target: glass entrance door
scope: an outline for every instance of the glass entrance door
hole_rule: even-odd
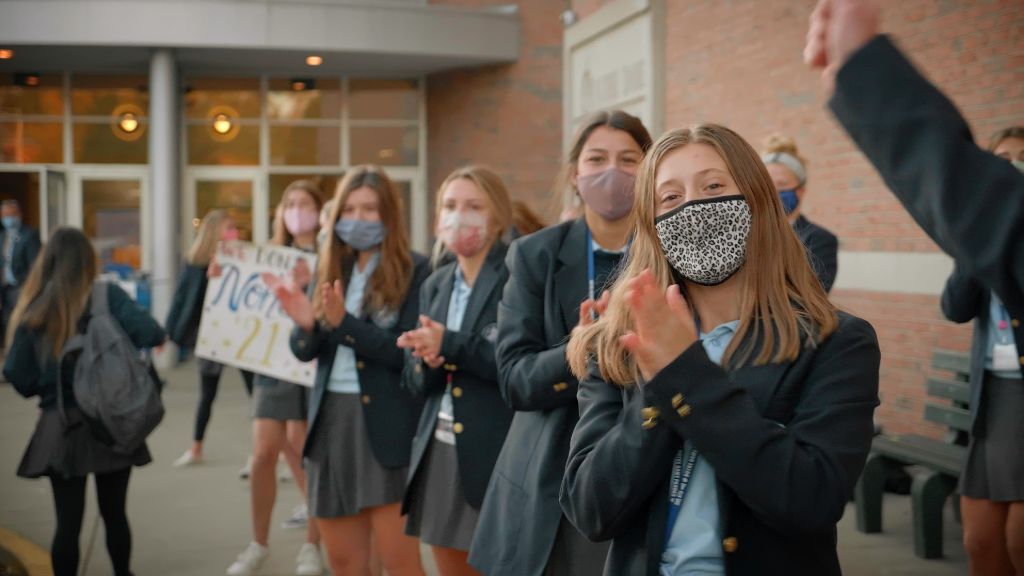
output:
[[[195,231],[202,218],[212,210],[220,209],[225,210],[235,223],[240,233],[240,239],[253,242],[263,242],[268,239],[270,228],[263,196],[263,189],[254,173],[213,170],[209,171],[195,171],[188,176],[189,195],[184,213],[188,216],[189,228],[184,235],[185,243],[191,243],[195,236]]]
[[[144,179],[140,177],[111,177],[99,175],[95,176],[81,176],[78,182],[81,194],[82,218],[82,229],[92,241],[99,257],[104,272],[117,272],[125,276],[144,267],[142,203],[144,192]]]

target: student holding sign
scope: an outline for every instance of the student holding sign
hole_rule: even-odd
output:
[[[321,248],[312,302],[292,278],[272,286],[282,306],[297,324],[291,338],[291,350],[301,361],[319,360],[308,414],[309,430],[303,453],[307,472],[310,515],[316,519],[334,575],[367,574],[372,544],[390,576],[423,576],[417,540],[404,534],[400,506],[405,487],[412,440],[423,403],[401,388],[400,380],[405,361],[404,352],[395,345],[399,335],[416,327],[420,286],[428,273],[427,259],[410,251],[399,191],[381,169],[374,166],[356,166],[339,183],[330,224],[334,233]]]
[[[198,229],[196,238],[189,252],[185,267],[182,271],[165,324],[170,340],[182,347],[190,349],[195,347],[201,319],[204,299],[209,275],[217,267],[211,266],[219,241],[238,240],[239,233],[233,221],[223,209],[210,212],[204,217]],[[197,409],[192,447],[174,462],[174,467],[185,467],[201,462],[205,433],[212,411],[212,406],[218,390],[223,365],[201,358],[198,362],[200,376],[201,394]],[[253,383],[253,373],[246,371],[241,371],[247,390],[251,396]]]
[[[306,418],[308,406],[307,387],[260,374],[255,377],[253,412],[253,455],[250,482],[253,539],[226,572],[232,576],[246,576],[253,573],[269,555],[268,542],[271,516],[276,497],[277,480],[275,474],[279,457],[282,453],[300,489],[305,497],[306,478],[301,461],[302,448],[306,438]],[[309,180],[297,180],[287,186],[275,214],[272,243],[315,253],[319,226],[319,212],[323,202],[317,186]],[[307,522],[307,540],[297,556],[296,575],[301,576],[318,576],[324,571],[319,549],[319,536],[314,522]],[[303,259],[298,261],[296,280],[302,287],[309,283],[311,272]]]
[[[437,203],[438,241],[435,245],[435,262],[447,251],[457,259],[439,268],[424,282],[420,303],[420,328],[402,334],[397,344],[411,352],[403,382],[426,400],[414,445],[407,492],[403,504],[403,512],[408,512],[407,532],[430,544],[441,576],[477,575],[466,561],[486,488],[514,413],[499,394],[495,349],[498,304],[509,273],[503,261],[508,247],[501,239],[510,226],[514,210],[505,187],[498,175],[486,168],[472,166],[455,170],[441,186]]]

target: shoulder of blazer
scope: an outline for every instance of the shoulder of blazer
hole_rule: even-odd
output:
[[[839,323],[834,332],[817,346],[821,348],[837,348],[841,349],[846,346],[852,345],[858,341],[869,341],[873,347],[878,348],[877,334],[870,323],[858,317],[843,311],[838,312]]]
[[[570,220],[543,229],[527,236],[518,239],[513,242],[514,249],[520,252],[523,258],[529,261],[532,257],[547,253],[557,255],[565,239],[578,220]]]
[[[424,280],[421,291],[432,294],[440,289],[442,283],[452,274],[454,269],[457,264],[455,260],[442,265],[437,268]]]
[[[805,216],[800,216],[796,222],[795,228],[803,235],[810,237],[816,237],[824,239],[830,239],[837,238],[836,235],[827,229],[809,220]]]

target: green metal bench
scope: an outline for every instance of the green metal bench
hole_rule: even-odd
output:
[[[914,476],[911,489],[915,556],[928,559],[943,557],[943,509],[946,501],[954,491],[963,468],[966,453],[965,442],[970,429],[971,415],[967,407],[970,397],[968,380],[969,358],[967,354],[936,349],[932,361],[933,368],[954,373],[952,378],[929,377],[926,386],[930,400],[925,404],[924,415],[925,419],[948,427],[950,431],[945,441],[918,435],[876,435],[862,475],[855,488],[856,517],[858,530],[864,533],[876,533],[882,530],[882,501],[887,470],[895,466],[916,465],[922,470]],[[953,499],[954,509],[959,520],[959,500]]]

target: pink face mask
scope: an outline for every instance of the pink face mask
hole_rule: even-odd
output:
[[[610,168],[602,172],[577,178],[577,187],[584,203],[592,210],[607,220],[613,221],[621,219],[629,213],[633,205],[635,176],[615,168]]]
[[[238,240],[240,236],[239,232],[237,228],[231,228],[223,231],[221,235],[221,241],[231,241]]]
[[[285,208],[283,216],[284,222],[287,229],[293,236],[297,236],[312,233],[317,228],[319,217],[319,212],[307,208],[297,207]]]
[[[459,256],[470,257],[477,254],[482,250],[487,239],[487,218],[483,214],[472,212],[449,212],[443,216],[438,227],[439,236],[441,240],[450,251]]]

